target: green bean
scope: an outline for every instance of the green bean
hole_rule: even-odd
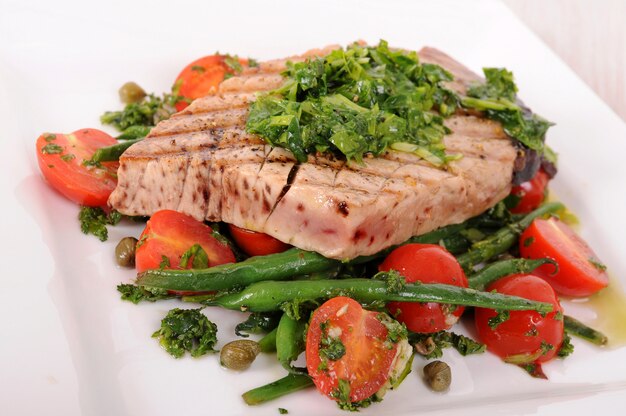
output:
[[[340,261],[323,257],[323,255],[294,248],[281,253],[252,257],[241,262],[221,265],[206,269],[184,270],[165,269],[161,270],[149,270],[139,274],[137,280],[138,285],[172,290],[189,291],[206,291],[229,290],[265,280],[286,280],[301,275],[318,273],[335,269],[341,265]],[[440,239],[453,234],[464,228],[463,223],[444,227],[420,236],[413,237],[404,243],[437,243]],[[352,264],[360,264],[387,255],[395,246],[371,256],[362,256],[351,261]]]
[[[239,287],[244,287],[253,283],[268,280],[284,280],[300,275],[323,271],[340,263],[336,260],[326,258],[316,252],[309,252],[294,248],[284,252],[265,256],[255,256],[241,262],[220,265],[206,269],[184,270],[149,270],[139,274],[137,280],[138,285],[172,290],[191,291],[197,292],[230,290]]]
[[[91,159],[91,162],[98,162],[117,161],[122,154],[127,149],[132,145],[142,140],[143,139],[137,139],[135,140],[129,140],[124,142],[109,146],[100,148],[95,152]]]
[[[559,202],[552,202],[544,204],[535,210],[528,214],[518,222],[507,225],[485,239],[474,243],[468,252],[457,257],[460,264],[466,271],[471,271],[475,265],[479,264],[505,252],[511,248],[517,241],[520,235],[532,222],[536,218],[555,212],[564,208],[563,204]]]
[[[578,337],[599,346],[606,345],[608,342],[608,337],[604,334],[588,326],[574,318],[566,315],[564,318],[564,327],[566,332],[570,334]]]
[[[286,313],[284,313],[277,328],[276,339],[276,345],[277,359],[286,370],[291,372],[295,369],[291,365],[304,350],[304,334],[305,326],[304,322],[293,319]]]
[[[247,405],[257,405],[309,387],[313,386],[313,382],[309,376],[301,374],[290,374],[283,378],[263,386],[256,388],[241,395]]]
[[[258,341],[261,351],[267,353],[276,351],[277,328],[275,328],[268,333],[262,338]]]
[[[518,273],[529,273],[540,266],[549,263],[556,264],[552,259],[539,259],[535,260],[525,259],[519,259],[508,259],[493,263],[489,265],[472,275],[468,277],[469,286],[474,289],[479,290],[485,290],[485,287],[491,283],[503,277]]]
[[[115,139],[120,140],[134,140],[138,139],[143,138],[148,135],[152,127],[150,126],[139,125],[135,125],[127,128]]]
[[[223,295],[204,303],[210,306],[220,306],[228,309],[258,312],[278,310],[287,303],[295,301],[300,303],[308,301],[313,302],[338,296],[349,296],[366,305],[377,305],[391,301],[418,302],[431,302],[480,307],[503,310],[535,310],[541,312],[550,312],[553,305],[496,293],[489,293],[443,284],[409,284],[397,291],[390,291],[385,281],[368,279],[343,279],[339,280],[291,281],[268,281],[252,284],[240,292]]]

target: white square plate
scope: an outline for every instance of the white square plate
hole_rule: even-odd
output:
[[[3,198],[1,247],[3,270],[0,283],[2,341],[0,345],[0,413],[7,415],[194,415],[217,414],[276,415],[278,406],[298,415],[340,414],[334,404],[310,389],[255,408],[247,408],[240,399],[241,392],[281,377],[283,372],[270,356],[261,357],[250,370],[240,374],[221,369],[215,356],[171,360],[150,337],[166,311],[178,304],[174,301],[136,306],[119,300],[115,285],[133,279],[133,272],[115,267],[112,254],[115,243],[124,235],[139,235],[140,226],[124,225],[112,228],[107,244],[81,234],[76,217],[78,208],[45,186],[36,167],[34,142],[43,131],[67,132],[86,127],[100,127],[98,118],[102,111],[121,108],[116,91],[121,84],[132,79],[149,91],[166,92],[183,65],[217,50],[262,59],[286,56],[332,43],[346,44],[359,38],[375,44],[382,37],[392,45],[416,50],[427,44],[442,49],[477,72],[484,66],[504,66],[514,71],[524,101],[537,112],[558,123],[549,133],[549,144],[561,154],[560,171],[552,186],[556,193],[582,219],[582,233],[622,285],[626,270],[624,257],[626,152],[626,125],[500,3],[495,1],[316,1],[165,2],[116,0],[107,2],[0,0],[0,113],[4,159],[0,178]],[[389,393],[384,402],[363,410],[362,414],[426,414],[460,412],[467,414],[576,414],[598,412],[615,415],[626,400],[626,348],[600,350],[576,340],[576,354],[564,361],[555,361],[545,367],[551,381],[536,380],[489,354],[464,358],[447,350],[445,358],[452,366],[455,381],[447,395],[430,393],[418,376],[424,361],[416,359],[413,372],[398,391]],[[219,324],[220,345],[234,338],[233,327],[242,317],[211,308],[205,313]],[[594,319],[593,313],[577,308],[583,318]]]

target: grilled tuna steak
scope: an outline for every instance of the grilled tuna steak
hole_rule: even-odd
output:
[[[147,139],[132,146],[120,158],[117,187],[110,197],[108,205],[126,215],[150,215],[160,209],[174,209],[202,220],[223,221],[268,234],[302,249],[316,251],[329,258],[345,259],[371,254],[389,246],[445,225],[461,222],[486,210],[509,193],[517,151],[498,123],[469,114],[458,114],[446,119],[446,125],[454,132],[444,138],[447,153],[462,153],[462,158],[449,164],[445,170],[435,168],[413,154],[391,151],[380,157],[365,158],[362,164],[338,159],[329,154],[310,155],[306,163],[297,164],[289,151],[267,145],[261,138],[244,131],[248,107],[256,92],[274,89],[282,84],[281,72],[287,60],[278,60],[263,63],[223,82],[216,94],[196,100],[185,110],[158,124],[151,132]],[[446,55],[434,49],[425,48],[418,53],[423,62],[436,63],[450,71],[456,78],[447,87],[463,93],[469,82],[480,78]],[[295,61],[314,55],[325,55],[330,48],[288,59]]]

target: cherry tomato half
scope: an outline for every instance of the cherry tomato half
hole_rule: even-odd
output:
[[[238,247],[242,249],[247,254],[251,256],[260,256],[278,253],[285,251],[291,247],[291,246],[267,234],[252,231],[229,224],[229,228],[231,235]]]
[[[225,55],[219,55],[217,54],[203,57],[194,61],[185,67],[178,76],[174,84],[178,87],[178,94],[190,100],[206,96],[224,80],[226,75],[236,73],[238,68],[233,68],[237,62],[237,58],[231,58]],[[189,103],[182,101],[176,104],[177,111],[181,111],[189,105]],[[239,58],[238,62],[242,67],[248,65],[248,60]],[[230,66],[228,59],[233,60]]]
[[[521,234],[519,247],[522,257],[534,259],[543,258],[552,258],[558,265],[558,270],[552,265],[548,264],[536,269],[533,273],[547,280],[557,292],[564,295],[581,297],[590,295],[607,286],[609,281],[605,268],[599,261],[596,255],[583,239],[579,236],[566,224],[554,218],[546,219],[535,219],[531,225]]]
[[[519,364],[525,364],[533,362],[545,362],[554,357],[562,344],[564,332],[562,309],[555,293],[551,286],[544,280],[534,275],[512,275],[499,280],[488,286],[487,291],[497,291],[498,293],[517,296],[529,299],[553,304],[553,311],[543,316],[535,311],[509,311],[509,318],[498,324],[496,318],[498,314],[494,309],[475,308],[475,322],[480,340],[487,345],[488,349],[508,362]]]
[[[345,297],[337,297],[327,301],[314,311],[308,329],[306,341],[306,359],[308,371],[319,391],[334,399],[338,399],[332,394],[338,390],[340,379],[350,384],[350,401],[355,402],[368,398],[378,391],[387,380],[397,349],[397,343],[391,347],[385,341],[388,331],[384,324],[377,317],[377,312],[364,310],[355,300]],[[329,339],[334,342],[340,342],[346,350],[338,359],[327,358],[323,352],[324,347],[323,342]]]
[[[162,266],[166,268],[179,268],[181,256],[195,244],[199,244],[207,254],[209,261],[209,266],[235,262],[235,257],[230,248],[213,237],[211,228],[203,223],[187,215],[171,210],[163,210],[155,212],[147,223],[146,227],[142,233],[137,246],[136,255],[136,266],[138,273],[150,269],[157,269]],[[188,268],[192,267],[189,261]],[[166,262],[163,257],[167,258]]]
[[[463,270],[453,255],[440,246],[429,244],[407,244],[392,251],[379,267],[379,271],[388,271],[392,269],[397,271],[406,278],[406,282],[439,283],[468,288],[468,282]],[[399,321],[404,323],[410,331],[424,333],[436,332],[448,329],[457,322],[465,308],[432,303],[390,302],[387,306],[389,313]]]
[[[96,129],[82,129],[69,134],[57,134],[49,133],[43,134],[37,139],[36,148],[38,163],[43,176],[52,187],[67,198],[82,205],[93,206],[105,206],[109,196],[116,186],[117,182],[117,169],[119,165],[117,162],[104,162],[99,166],[84,166],[83,162],[90,159],[97,149],[115,144],[116,140],[106,133]]]
[[[519,199],[516,206],[510,209],[511,213],[522,214],[528,213],[539,207],[545,198],[547,185],[549,181],[549,177],[543,170],[539,170],[534,177],[530,180],[512,188],[511,195]]]

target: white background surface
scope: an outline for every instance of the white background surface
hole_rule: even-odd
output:
[[[123,82],[134,79],[150,91],[166,91],[181,68],[191,60],[218,50],[261,59],[284,56],[331,43],[346,43],[361,38],[373,43],[383,37],[396,46],[418,49],[425,44],[439,47],[478,72],[482,66],[505,66],[514,71],[525,103],[558,124],[550,133],[549,142],[561,155],[560,174],[554,182],[555,192],[583,219],[583,234],[616,276],[626,276],[623,236],[626,229],[624,185],[626,144],[626,125],[499,2],[332,1],[310,2],[169,2],[45,2],[0,0],[0,134],[4,156],[0,184],[4,203],[0,217],[2,265],[0,285],[0,415],[115,415],[224,414],[275,415],[279,406],[296,415],[338,414],[336,407],[313,390],[294,395],[255,409],[246,408],[238,397],[243,391],[283,376],[270,357],[261,357],[247,373],[237,374],[221,369],[215,358],[172,360],[149,337],[167,310],[178,304],[171,302],[137,306],[119,301],[115,284],[133,279],[132,272],[115,268],[112,249],[121,236],[140,233],[138,227],[124,226],[111,230],[110,242],[104,244],[79,232],[75,206],[49,189],[41,180],[35,161],[34,142],[43,131],[64,132],[99,126],[98,117],[105,110],[120,108],[116,91]],[[550,382],[533,380],[514,367],[503,365],[491,354],[466,358],[447,351],[445,358],[453,367],[454,385],[446,396],[430,393],[417,376],[424,362],[418,359],[408,380],[382,403],[365,410],[362,414],[548,414],[620,414],[626,399],[626,351],[621,349],[601,351],[576,341],[577,351],[572,358],[547,365]],[[219,324],[220,345],[232,339],[232,326],[242,318],[213,309],[205,313]]]

